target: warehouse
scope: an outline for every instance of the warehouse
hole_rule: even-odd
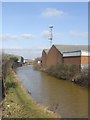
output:
[[[86,45],[52,45],[52,47],[48,50],[44,51],[46,50],[43,50],[42,55],[42,67],[45,68],[45,67],[47,68],[53,65],[60,64],[72,64],[79,65],[83,68],[88,66],[88,62],[89,62],[88,60],[90,56],[90,53],[88,51],[88,46]]]

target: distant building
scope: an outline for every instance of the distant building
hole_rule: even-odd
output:
[[[88,51],[88,46],[86,45],[52,45],[52,47],[47,51],[49,52],[45,52],[45,50],[43,50],[42,55],[42,66],[43,68],[47,67],[47,68],[53,65],[60,64],[71,64],[80,65],[82,69],[83,68],[84,68],[88,66],[88,61],[89,63],[88,59],[90,58],[90,53]]]
[[[18,58],[18,62],[23,63],[24,62],[24,58],[21,56],[17,56]]]
[[[40,64],[41,66],[42,59],[41,61],[41,57],[37,57],[34,61],[35,64]]]
[[[24,58],[22,56],[18,56],[18,62],[17,60],[18,66],[22,66],[24,62]],[[15,62],[15,64],[16,64],[16,63]]]
[[[42,67],[45,68],[46,67],[47,55],[49,50],[48,49],[44,49],[42,52]]]

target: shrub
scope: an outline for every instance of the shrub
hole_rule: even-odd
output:
[[[90,69],[86,70],[88,69],[82,69],[84,70],[80,70],[82,71],[78,73],[80,74],[76,74],[73,78],[75,83],[78,84],[82,85],[83,86],[90,87],[90,82],[89,77],[90,73]]]
[[[75,65],[71,65],[61,64],[57,64],[56,66],[52,66],[47,70],[48,74],[49,74],[61,79],[71,79],[75,74],[79,72],[79,68],[78,70],[79,67]]]
[[[56,77],[60,79],[73,81],[74,82],[77,84],[84,86],[90,87],[90,82],[89,78],[90,72],[90,67],[87,69],[80,70],[80,66],[78,65],[73,65],[67,64],[69,65],[63,64],[58,64],[54,66],[51,66],[47,71],[48,74]]]
[[[12,68],[13,63],[18,61],[18,58],[16,56],[5,54],[3,54],[2,57],[2,64],[1,62],[2,66],[2,91],[3,97],[5,97],[6,87],[6,78],[9,73],[10,73],[10,69]]]
[[[18,60],[18,58],[14,56],[13,56],[9,58],[11,59],[9,60],[11,60],[15,62],[19,61]]]

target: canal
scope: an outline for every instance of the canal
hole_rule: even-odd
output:
[[[30,92],[32,97],[36,102],[41,104],[47,107],[48,107],[48,109],[53,111],[56,112],[62,116],[60,117],[67,118],[87,118],[88,116],[88,89],[85,88],[72,83],[72,82],[67,81],[63,80],[60,80],[50,76],[43,72],[37,71],[33,69],[33,66],[32,66],[28,65],[30,66],[25,66],[17,68],[17,74],[23,84],[27,90],[28,91]]]

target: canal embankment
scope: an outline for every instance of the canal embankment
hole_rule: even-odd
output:
[[[57,118],[58,115],[48,110],[44,107],[39,104],[37,104],[27,92],[23,85],[20,81],[16,75],[15,71],[18,66],[16,59],[16,57],[12,58],[14,60],[13,63],[11,59],[7,60],[5,56],[5,59],[3,59],[3,68],[2,70],[3,72],[4,93],[3,102],[2,113],[2,117],[5,118]]]
[[[81,69],[79,65],[72,65],[68,64],[70,65],[64,64],[59,64],[52,66],[51,66],[47,68],[43,68],[41,65],[41,64],[34,63],[33,65],[35,70],[39,70],[45,72],[50,75],[56,78],[64,80],[67,80],[81,86],[89,88],[87,87],[90,87],[89,77],[90,71],[90,67],[82,69]]]
[[[19,118],[17,117],[24,118],[54,118],[58,116],[54,113],[48,110],[44,107],[40,105],[35,103],[35,100],[34,102],[29,94],[28,94],[23,86],[19,81],[15,73],[13,73],[15,72],[11,70],[8,75],[6,79],[7,79],[6,81],[6,85],[7,89],[6,92],[6,96],[3,102],[3,118]]]
[[[57,115],[54,113],[48,110],[46,110],[48,109],[38,104],[36,104],[36,103],[26,91],[24,87],[19,81],[19,80],[14,71],[10,70],[8,75],[6,79],[6,94],[5,98],[3,102],[3,118],[57,118]]]
[[[89,87],[89,75],[88,77],[90,70],[90,69],[85,69],[81,70],[81,68],[77,65],[71,65],[59,64],[55,66],[52,66],[48,69],[46,71],[48,74],[53,76],[59,79],[66,80],[70,81],[78,85],[85,87]]]

